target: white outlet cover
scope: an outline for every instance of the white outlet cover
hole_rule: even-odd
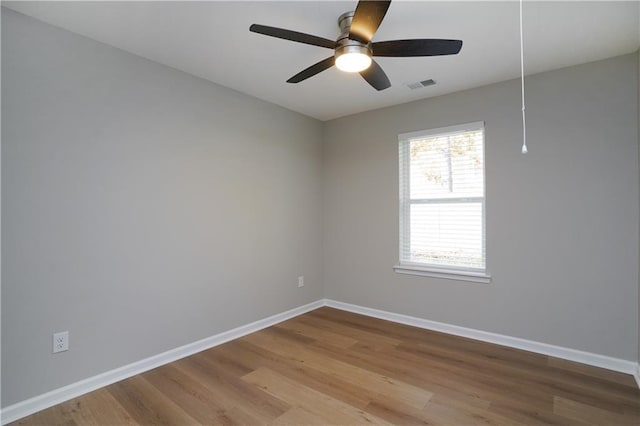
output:
[[[69,349],[69,334],[68,330],[63,332],[53,333],[52,351],[55,353],[66,351]]]
[[[304,285],[304,276],[299,276],[298,279],[298,287],[303,287]]]

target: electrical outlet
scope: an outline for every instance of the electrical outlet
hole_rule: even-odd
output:
[[[69,334],[68,330],[63,332],[53,333],[53,353],[59,353],[57,352],[67,351],[69,348]]]
[[[299,276],[298,279],[298,287],[303,287],[304,285],[304,276]]]

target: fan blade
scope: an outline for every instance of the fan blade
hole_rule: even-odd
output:
[[[389,7],[391,0],[385,1],[366,1],[360,0],[355,10],[350,29],[349,38],[357,40],[368,44],[372,39],[375,33],[379,27]]]
[[[336,42],[331,40],[316,36],[289,30],[256,24],[252,24],[249,29],[252,32],[283,39],[331,49],[335,49]]]
[[[286,81],[289,83],[298,83],[307,79],[329,68],[334,65],[335,61],[335,57],[331,56],[309,67],[295,75]]]
[[[391,86],[390,82],[387,76],[378,63],[373,59],[371,65],[365,70],[360,72],[360,75],[374,88],[379,91],[386,89]]]
[[[457,54],[461,49],[463,42],[460,40],[434,39],[412,39],[408,40],[397,40],[377,42],[371,44],[373,56],[392,57],[410,57],[429,56],[448,55]]]

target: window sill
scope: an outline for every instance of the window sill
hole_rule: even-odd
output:
[[[487,284],[491,282],[491,276],[485,273],[477,272],[444,269],[428,268],[430,267],[407,265],[395,265],[393,268],[396,273],[423,276],[446,279],[483,283]]]

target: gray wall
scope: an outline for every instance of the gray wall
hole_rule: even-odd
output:
[[[631,360],[637,359],[638,305],[638,57],[634,54],[527,77],[527,114],[529,154],[521,155],[520,80],[511,81],[449,95],[359,114],[327,122],[325,129],[324,162],[324,273],[325,293],[328,298],[433,320]],[[486,121],[486,199],[488,268],[494,279],[490,285],[395,274],[391,267],[398,262],[398,185],[397,134],[475,121]]]
[[[2,14],[2,229],[2,406],[8,405],[76,381],[323,297],[321,270],[321,153],[322,123],[303,116],[3,9]],[[69,329],[71,351],[51,355],[51,333]],[[297,289],[297,275],[305,275],[305,287]]]

